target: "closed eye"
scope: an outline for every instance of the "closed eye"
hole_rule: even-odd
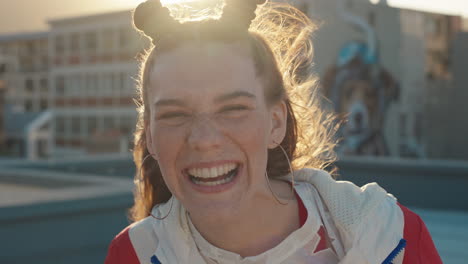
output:
[[[223,118],[240,118],[246,116],[252,108],[248,106],[244,105],[239,105],[235,104],[237,105],[227,105],[223,107],[218,111],[218,115]]]
[[[189,113],[183,112],[173,111],[175,112],[170,111],[172,112],[166,112],[161,114],[156,117],[156,120],[164,124],[172,126],[178,126],[184,124],[189,121],[191,116]]]
[[[181,112],[169,112],[159,115],[157,119],[161,120],[164,119],[168,119],[184,117],[188,117],[189,115],[187,113]]]
[[[222,109],[218,112],[224,113],[222,112],[231,112],[240,111],[249,110],[250,108],[244,105],[231,105],[220,108]]]

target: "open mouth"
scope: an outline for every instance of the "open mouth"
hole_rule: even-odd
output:
[[[190,180],[195,184],[202,186],[213,186],[226,184],[232,181],[238,173],[239,169],[239,165],[235,163],[231,163],[225,164],[219,166],[208,168],[193,168],[186,170]]]

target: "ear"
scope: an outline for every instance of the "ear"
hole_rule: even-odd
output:
[[[157,157],[154,150],[154,146],[152,140],[151,130],[149,124],[147,123],[145,123],[145,132],[146,146],[148,150],[148,151],[152,157],[156,159]]]
[[[273,105],[270,110],[271,111],[272,125],[270,133],[270,137],[269,141],[268,148],[272,149],[277,147],[283,140],[286,134],[287,122],[287,107],[285,101],[281,99],[281,101]]]

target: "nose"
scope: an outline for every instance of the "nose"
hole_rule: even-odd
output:
[[[222,133],[216,125],[213,120],[206,116],[202,116],[194,119],[194,120],[190,129],[188,137],[188,144],[194,149],[201,151],[205,151],[215,149],[219,147],[222,139]]]

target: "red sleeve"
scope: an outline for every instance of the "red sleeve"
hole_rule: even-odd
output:
[[[442,264],[442,261],[438,253],[428,230],[426,226],[420,217],[416,214],[407,208],[399,204],[398,204],[403,212],[405,225],[404,226],[404,238],[407,242],[404,257],[403,264]]]
[[[109,247],[108,254],[105,261],[105,264],[139,264],[139,261],[129,237],[129,226],[120,233],[114,238]]]

